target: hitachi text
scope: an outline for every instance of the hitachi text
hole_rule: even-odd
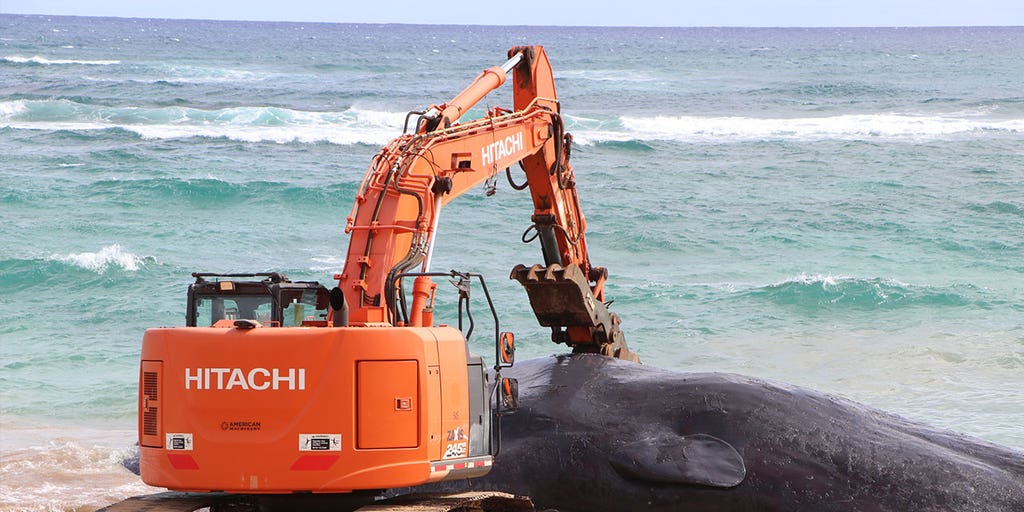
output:
[[[185,390],[253,390],[257,391],[272,390],[305,390],[306,369],[302,368],[289,368],[285,369],[273,368],[254,368],[246,370],[239,368],[185,368]]]
[[[510,156],[515,152],[523,150],[523,134],[520,132],[482,147],[481,152],[482,164],[486,166],[494,164],[496,160]]]

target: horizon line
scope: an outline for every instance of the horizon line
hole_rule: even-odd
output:
[[[123,16],[63,14],[41,13],[16,13],[0,12],[0,16],[116,19],[125,20],[227,22],[260,23],[306,24],[421,26],[500,27],[568,28],[630,28],[671,29],[675,28],[686,29],[701,28],[714,29],[718,28],[755,29],[905,29],[932,28],[936,29],[947,28],[1024,28],[1024,25],[847,25],[687,25],[613,25],[503,24],[471,23],[423,23],[364,21],[318,21],[296,20],[242,19],[199,18],[183,17],[179,18]]]

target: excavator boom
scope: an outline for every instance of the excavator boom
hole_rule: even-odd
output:
[[[442,207],[470,189],[495,178],[498,173],[518,163],[524,170],[534,206],[529,236],[540,241],[544,264],[513,269],[511,277],[525,286],[539,323],[552,329],[552,340],[569,344],[576,351],[595,352],[637,361],[636,355],[628,350],[616,316],[607,310],[603,290],[608,271],[591,265],[587,248],[586,228],[570,160],[572,138],[564,129],[550,64],[542,46],[512,47],[507,63],[484,70],[470,85],[446,104],[432,106],[418,114],[415,132],[405,134],[384,147],[373,159],[345,227],[352,236],[343,273],[335,275],[350,307],[349,321],[354,325],[411,325],[420,325],[425,302],[414,303],[412,314],[403,310],[401,274],[429,270],[434,238]],[[480,119],[460,123],[460,118],[490,92],[503,85],[510,70],[513,76],[514,110],[492,108]]]

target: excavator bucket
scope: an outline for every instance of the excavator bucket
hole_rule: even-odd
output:
[[[538,264],[530,267],[519,264],[512,270],[511,279],[519,281],[526,290],[532,307],[541,326],[552,327],[597,327],[607,320],[608,313],[603,304],[596,301],[591,291],[588,281],[579,266],[573,264],[566,266],[555,264],[545,267]]]
[[[564,266],[555,264],[545,267],[538,264],[530,267],[519,264],[512,270],[510,278],[521,283],[526,290],[532,307],[540,325],[553,328],[553,341],[569,343],[575,352],[592,352],[632,361],[639,362],[637,354],[629,350],[619,326],[619,318],[607,309],[604,303],[596,300],[584,272],[575,264]],[[578,338],[580,332],[588,333],[585,340]]]

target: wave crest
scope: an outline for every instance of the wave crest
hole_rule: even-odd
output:
[[[582,122],[574,133],[577,141],[586,144],[614,141],[627,141],[631,140],[650,141],[658,140],[684,142],[782,140],[805,140],[914,139],[926,139],[995,132],[1024,133],[1024,119],[992,119],[937,115],[927,116],[888,114],[851,114],[825,117],[779,118],[668,116],[640,117],[624,116],[619,119],[621,130],[613,125],[593,128]]]
[[[126,271],[134,272],[146,263],[146,259],[140,257],[125,250],[118,243],[105,247],[97,252],[72,253],[65,255],[53,255],[49,259],[68,263],[94,272],[101,273],[113,268],[119,268]]]
[[[65,99],[49,100],[16,100],[0,102],[0,127],[29,130],[74,131],[121,129],[148,139],[224,138],[246,142],[364,144],[380,146],[401,133],[406,113],[364,109],[353,107],[339,111],[305,111],[276,106],[241,106],[213,109],[178,106],[109,106]],[[566,115],[567,129],[573,133],[577,142],[584,145],[605,144],[626,144],[625,149],[645,149],[639,145],[655,141],[684,142],[738,142],[768,140],[875,140],[898,139],[908,140],[987,136],[994,133],[1024,134],[1024,119],[999,119],[961,114],[937,115],[849,114],[823,117],[776,118],[675,116],[628,116],[600,119]]]
[[[875,278],[858,278],[842,276],[801,274],[793,278],[777,283],[745,291],[744,296],[759,300],[766,300],[775,304],[815,310],[837,308],[868,310],[885,309],[895,309],[914,306],[964,306],[972,304],[972,300],[953,290],[908,284],[893,279]]]
[[[123,203],[148,207],[168,200],[177,204],[183,201],[205,208],[209,205],[235,201],[254,200],[287,204],[323,205],[328,206],[335,204],[337,196],[346,197],[354,193],[357,183],[318,184],[310,187],[301,187],[273,181],[257,181],[235,182],[211,177],[201,178],[158,178],[96,181],[85,189],[85,195],[111,198]]]
[[[176,139],[196,137],[224,138],[246,142],[307,143],[327,142],[344,145],[353,144],[382,145],[401,133],[406,114],[351,108],[341,111],[304,111],[272,106],[244,106],[210,110],[188,107],[119,107],[82,103],[66,99],[53,100],[17,100],[0,103],[0,127],[29,130],[58,131],[79,131],[119,129],[134,133],[146,139]]]
[[[14,64],[49,65],[93,65],[104,66],[121,64],[120,60],[91,60],[69,59],[51,59],[37,55],[32,57],[11,56],[7,56],[0,59],[6,62]]]

